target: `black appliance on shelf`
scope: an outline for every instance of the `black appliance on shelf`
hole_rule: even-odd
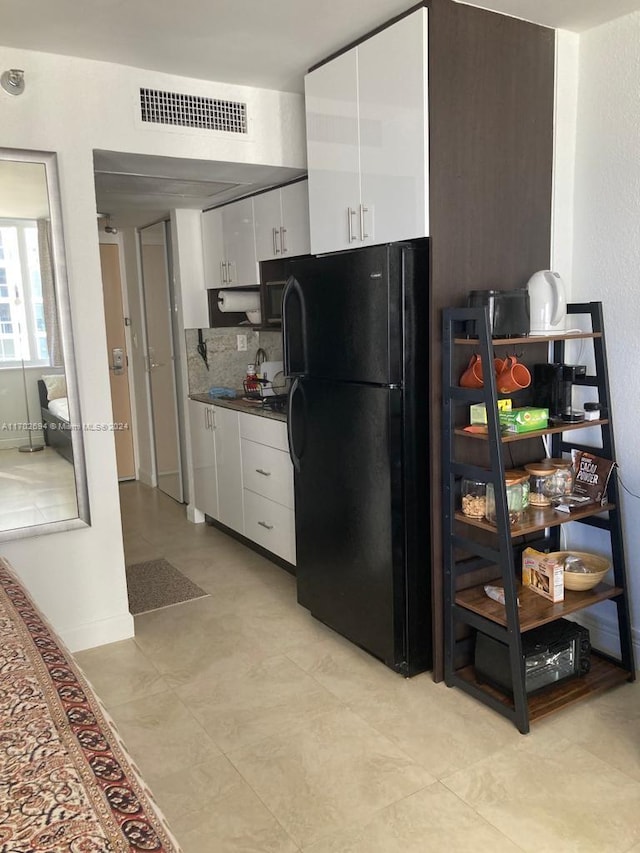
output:
[[[534,405],[543,406],[549,408],[549,416],[552,421],[560,421],[574,423],[584,421],[584,411],[573,409],[573,388],[575,384],[586,376],[586,365],[571,365],[559,363],[543,363],[534,365]]]
[[[427,240],[364,248],[344,253],[288,262],[288,279],[283,298],[284,373],[292,379],[288,411],[289,447],[294,467],[298,601],[323,622],[400,673],[411,675],[432,667],[429,474],[428,291],[428,245]]]
[[[488,307],[490,328],[493,337],[523,337],[529,335],[530,323],[530,308],[529,291],[525,288],[504,291],[496,290],[473,290],[468,293],[468,307]],[[475,321],[469,321],[466,330],[469,337],[478,337]]]
[[[524,633],[522,639],[522,652],[525,676],[525,690],[529,695],[545,687],[567,679],[585,675],[590,671],[590,638],[588,630],[582,626],[569,620],[561,619]],[[475,653],[476,678],[513,694],[509,647],[496,639],[478,631],[476,636]]]

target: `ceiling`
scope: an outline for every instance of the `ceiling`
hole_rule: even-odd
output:
[[[157,0],[24,0],[18,3],[2,2],[1,45],[112,62],[194,78],[297,92],[302,92],[304,71],[311,65],[413,5],[412,0],[274,0],[233,0],[181,0],[180,4]],[[145,224],[172,207],[205,207],[296,175],[230,164],[186,163],[170,158],[139,157],[134,161],[126,155],[98,151],[96,162],[99,210],[114,214],[114,225]],[[580,32],[640,8],[639,0],[487,0],[469,3],[546,25]]]

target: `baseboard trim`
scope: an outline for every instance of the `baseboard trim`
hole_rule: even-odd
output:
[[[139,469],[138,476],[139,481],[148,486],[154,488],[157,486],[156,478],[154,476],[151,472],[144,471],[143,469]]]
[[[134,621],[130,612],[112,618],[90,623],[59,631],[60,636],[71,652],[77,652],[134,637]]]

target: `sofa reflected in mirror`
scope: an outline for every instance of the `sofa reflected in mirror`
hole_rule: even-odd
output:
[[[80,413],[79,409],[56,159],[55,153],[0,148],[0,540],[51,533],[86,525],[90,522]]]

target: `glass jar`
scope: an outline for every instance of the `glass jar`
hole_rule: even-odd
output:
[[[522,498],[522,510],[524,511],[528,509],[530,502],[530,489],[529,476],[527,471],[523,469],[513,469],[504,473],[509,475],[512,481],[517,478],[521,479]]]
[[[529,474],[520,470],[505,471],[505,482],[508,516],[511,525],[520,523],[527,505],[529,497]],[[492,483],[487,483],[486,490],[486,511],[485,515],[488,522],[497,525],[496,507],[494,489]]]
[[[479,519],[485,517],[486,507],[486,491],[487,483],[469,479],[462,479],[461,498],[462,511],[465,516]]]
[[[529,501],[531,506],[538,507],[551,506],[551,498],[548,493],[550,488],[548,481],[554,474],[557,469],[552,466],[546,459],[539,463],[531,463],[524,466],[529,475],[530,494]]]
[[[571,494],[573,486],[573,475],[570,460],[558,458],[556,459],[550,459],[549,463],[553,466],[551,475],[548,479],[546,484],[545,493],[551,500],[566,495]]]

